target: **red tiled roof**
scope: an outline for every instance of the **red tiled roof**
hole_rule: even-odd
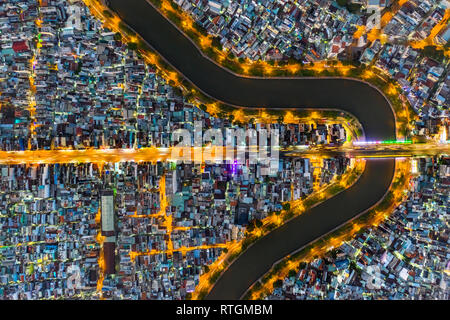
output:
[[[18,41],[13,43],[12,47],[15,52],[21,52],[28,51],[29,49],[27,44],[26,41],[22,40],[24,41]]]
[[[332,48],[332,53],[338,53],[340,48],[338,45],[333,45]]]

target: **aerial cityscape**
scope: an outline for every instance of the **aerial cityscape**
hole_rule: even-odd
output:
[[[281,300],[450,300],[450,143],[450,0],[0,0],[0,300],[181,300],[258,300],[268,304]]]

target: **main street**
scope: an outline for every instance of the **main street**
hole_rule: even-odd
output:
[[[129,149],[85,149],[73,150],[69,149],[59,150],[36,150],[14,151],[0,151],[0,164],[22,164],[85,163],[147,162],[170,161],[178,161],[184,153],[184,148],[151,148]],[[346,144],[342,146],[293,146],[280,149],[280,156],[303,157],[329,157],[344,156],[352,158],[389,158],[412,157],[425,157],[450,154],[450,144],[444,143],[431,143],[415,144],[393,143],[391,144],[369,144],[365,145],[357,144]],[[213,147],[204,147],[202,148],[192,148],[188,150],[191,155],[191,160],[197,162],[214,161],[220,151],[222,155],[221,160],[231,159],[226,157],[227,152],[236,150],[232,148],[220,150]],[[248,148],[244,150],[257,152],[256,148]],[[197,154],[203,156],[197,158]]]

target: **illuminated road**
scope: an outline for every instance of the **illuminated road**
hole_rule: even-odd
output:
[[[102,163],[109,162],[113,163],[120,162],[133,161],[137,162],[144,161],[151,162],[160,161],[164,161],[169,157],[170,153],[169,149],[146,148],[144,149],[98,149],[76,150],[41,150],[11,151],[0,151],[0,164],[32,164],[55,163]]]
[[[0,164],[31,164],[74,163],[95,163],[140,162],[176,161],[182,153],[182,148],[143,148],[139,149],[97,149],[75,150],[37,150],[15,151],[0,151]],[[285,156],[300,157],[329,157],[344,156],[352,158],[390,158],[432,156],[444,154],[450,154],[450,144],[444,144],[431,143],[427,144],[401,144],[356,146],[352,145],[348,146],[332,147],[293,147],[281,150],[280,154]],[[197,162],[213,161],[216,155],[214,148],[205,147],[202,151],[203,157]],[[197,154],[197,147],[190,150],[192,160],[195,160],[194,155]],[[227,150],[223,149],[221,152],[223,156],[222,159],[226,159]]]
[[[344,156],[352,158],[384,158],[419,157],[427,157],[450,154],[450,144],[429,143],[425,144],[395,144],[385,145],[387,144],[371,145],[355,146],[355,145],[339,147],[318,147],[308,148],[294,147],[283,153],[285,156],[300,157],[307,157],[314,156],[329,157]]]

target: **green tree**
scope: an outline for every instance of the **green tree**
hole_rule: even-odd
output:
[[[218,37],[214,37],[212,40],[212,46],[220,50],[222,50],[222,45],[219,38]]]
[[[427,46],[422,50],[422,54],[426,57],[436,60],[440,62],[444,59],[445,56],[443,51],[441,50],[436,49],[436,47],[432,46]]]
[[[284,119],[284,117],[283,116],[279,116],[277,120],[278,123],[281,124],[283,123]]]
[[[256,228],[258,228],[262,227],[263,224],[261,220],[257,219],[254,219],[250,221],[247,227],[247,229],[250,233],[252,231]]]
[[[128,42],[127,48],[130,50],[136,51],[138,47],[137,45],[138,44],[134,42],[130,42],[129,44]]]
[[[336,259],[337,257],[337,253],[338,253],[337,249],[333,249],[330,253],[333,259]]]
[[[123,31],[129,35],[135,36],[137,34],[125,24],[123,22],[119,22],[119,28]]]
[[[114,36],[114,40],[117,41],[122,41],[122,34],[118,32],[116,32]]]
[[[291,269],[288,274],[289,277],[295,277],[297,274],[296,270],[292,269]]]
[[[284,282],[280,279],[279,279],[275,281],[273,285],[274,288],[278,288],[282,287],[283,283]]]
[[[103,14],[109,18],[113,18],[113,14],[108,10],[103,10]]]

